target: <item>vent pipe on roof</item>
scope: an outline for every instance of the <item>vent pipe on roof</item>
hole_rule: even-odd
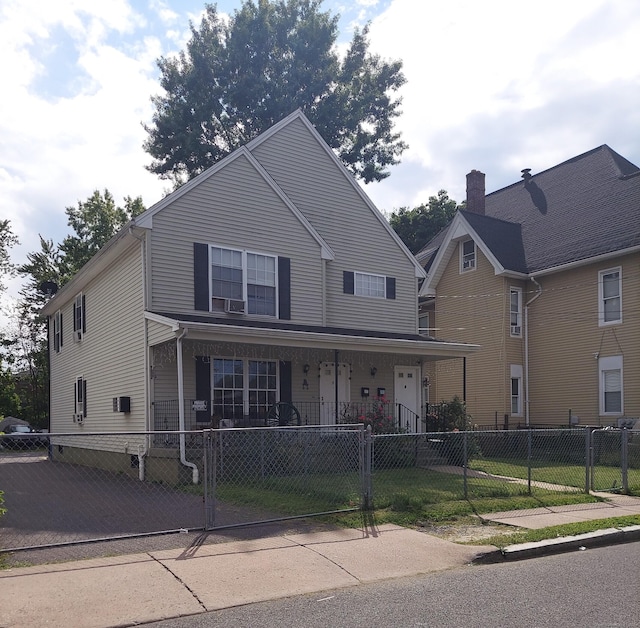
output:
[[[466,210],[483,215],[485,214],[485,174],[475,169],[467,174],[466,203]]]
[[[531,168],[526,168],[521,170],[521,177],[525,180],[525,184],[532,177],[531,172]]]

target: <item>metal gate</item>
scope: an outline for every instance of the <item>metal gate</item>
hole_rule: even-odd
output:
[[[204,495],[206,530],[213,530],[234,526],[268,522],[356,510],[366,505],[367,486],[365,430],[360,426],[320,426],[211,430],[205,431],[204,474]]]

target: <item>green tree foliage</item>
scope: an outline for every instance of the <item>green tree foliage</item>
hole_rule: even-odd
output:
[[[2,220],[0,223],[0,293],[4,292],[6,287],[3,281],[5,276],[13,276],[15,273],[15,267],[11,262],[9,250],[13,246],[18,244],[18,238],[13,234],[9,220]]]
[[[423,204],[415,208],[411,209],[404,207],[392,213],[389,219],[390,224],[412,253],[416,253],[445,227],[452,219],[457,209],[464,209],[464,205],[458,205],[455,200],[449,198],[448,193],[444,190],[440,190],[436,196],[430,196],[427,205]]]
[[[59,278],[65,283],[83,266],[130,220],[145,210],[141,197],[133,198],[125,197],[123,207],[117,206],[111,194],[106,188],[103,193],[97,190],[85,201],[79,201],[76,207],[67,207],[65,211],[68,217],[68,225],[73,228],[75,235],[68,235],[59,246],[60,259],[62,263],[61,272]]]
[[[152,97],[155,110],[151,125],[145,126],[149,136],[143,147],[154,159],[148,170],[174,181],[177,185],[198,174],[296,109],[301,108],[323,137],[353,173],[367,182],[388,177],[387,167],[396,163],[406,145],[393,130],[394,119],[400,115],[401,99],[393,95],[405,82],[401,61],[388,62],[369,52],[368,27],[356,31],[344,58],[340,59],[336,47],[338,18],[320,10],[322,0],[245,0],[227,22],[220,16],[215,5],[207,5],[200,28],[191,25],[191,38],[179,56],[158,59],[164,94]]]

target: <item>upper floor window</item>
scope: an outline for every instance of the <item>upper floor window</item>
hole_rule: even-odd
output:
[[[355,272],[354,275],[354,295],[377,297],[382,298],[386,298],[386,278],[385,276]]]
[[[460,250],[461,259],[460,260],[460,269],[462,273],[476,268],[476,251],[475,242],[472,240],[467,240],[461,243]]]
[[[82,294],[78,294],[75,299],[73,307],[74,333],[74,340],[78,341],[81,340],[86,330],[86,311],[85,296]]]
[[[277,258],[273,256],[211,246],[211,285],[212,309],[218,309],[230,312],[276,316],[277,290]]]
[[[600,358],[598,362],[599,370],[599,383],[600,413],[604,415],[607,414],[623,414],[623,360],[622,356],[612,356],[610,357]]]
[[[54,313],[53,319],[53,344],[55,352],[60,352],[63,344],[62,325],[62,312],[59,310]]]
[[[343,293],[348,294],[386,299],[396,299],[396,279],[393,277],[368,273],[347,271],[343,271]]]
[[[621,301],[622,283],[621,267],[617,268],[611,269],[599,272],[598,288],[599,296],[599,326],[622,322],[622,305]]]
[[[521,337],[522,333],[522,290],[519,288],[510,288],[510,336]]]

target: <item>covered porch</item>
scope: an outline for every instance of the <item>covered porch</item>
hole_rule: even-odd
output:
[[[243,427],[293,425],[332,425],[348,423],[376,423],[410,432],[425,431],[424,419],[429,412],[429,380],[435,361],[462,358],[480,348],[476,345],[439,341],[424,336],[323,328],[302,328],[284,324],[261,327],[223,323],[167,319],[172,338],[149,346],[151,430],[187,430],[224,427]]]

